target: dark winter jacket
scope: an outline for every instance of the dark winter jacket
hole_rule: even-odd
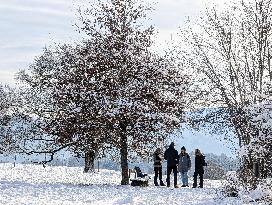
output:
[[[162,167],[162,158],[160,153],[156,152],[155,151],[153,155],[154,167]]]
[[[178,152],[173,146],[169,146],[169,148],[165,151],[164,155],[164,159],[167,160],[167,167],[172,167],[177,165],[179,161],[179,157]]]
[[[143,174],[140,168],[135,166],[135,168],[134,168],[136,172],[137,176],[138,177],[143,178],[147,176],[147,174]]]
[[[200,174],[204,174],[204,170],[203,166],[206,166],[205,157],[205,155],[204,157],[201,153],[201,155],[196,155],[195,158],[195,172]]]
[[[181,172],[188,172],[188,171],[191,167],[191,160],[189,155],[187,154],[189,153],[184,153],[186,154],[180,154],[179,157],[178,171]]]

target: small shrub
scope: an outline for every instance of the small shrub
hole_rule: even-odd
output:
[[[232,172],[228,172],[226,175],[226,179],[225,183],[223,187],[223,191],[224,195],[226,195],[228,197],[237,197],[239,192],[239,187],[240,183],[239,182],[239,178],[237,177],[237,173],[233,171]]]

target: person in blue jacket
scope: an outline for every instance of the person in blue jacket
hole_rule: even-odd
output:
[[[190,170],[191,166],[191,160],[189,155],[186,151],[186,148],[183,146],[181,149],[181,153],[179,155],[179,159],[178,170],[180,174],[182,182],[182,187],[188,187],[188,171]]]

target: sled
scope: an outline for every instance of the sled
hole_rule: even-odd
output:
[[[135,169],[130,169],[129,172],[129,178],[131,173],[135,173],[135,177],[134,179],[130,179],[131,183],[131,186],[139,186],[144,187],[148,186],[148,180],[150,179],[147,174],[143,174],[140,168],[138,167],[133,168]]]
[[[148,179],[144,178],[137,178],[135,179],[130,179],[131,181],[131,186],[137,186],[144,187],[148,186]]]

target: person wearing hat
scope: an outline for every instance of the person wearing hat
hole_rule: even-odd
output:
[[[174,142],[172,142],[169,147],[165,152],[164,155],[164,159],[167,160],[167,180],[166,178],[167,183],[167,187],[170,187],[170,177],[172,170],[174,174],[174,187],[177,188],[178,188],[177,181],[177,165],[179,161],[179,157],[178,152],[174,147]]]
[[[189,155],[186,151],[186,148],[183,146],[181,149],[181,153],[179,155],[179,159],[178,170],[180,173],[182,184],[183,184],[182,187],[188,187],[188,171],[190,170],[191,166],[191,160]]]
[[[162,164],[161,149],[159,148],[157,148],[153,155],[154,167],[155,176],[154,177],[154,182],[155,186],[159,186],[158,181],[157,182],[158,176],[160,181],[160,186],[165,186],[165,185],[162,180]]]

